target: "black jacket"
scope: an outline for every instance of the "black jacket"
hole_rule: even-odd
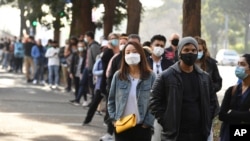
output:
[[[73,53],[73,54],[70,66],[70,73],[74,74],[72,75],[75,76],[77,69],[79,58],[79,57],[78,53]],[[84,51],[83,54],[83,60],[81,66],[81,68],[80,71],[81,69],[80,73],[82,73],[85,65],[86,57],[86,51]]]
[[[182,99],[183,90],[181,74],[181,70],[178,62],[171,66],[166,70],[161,73],[157,78],[154,83],[151,91],[150,106],[151,112],[162,126],[168,141],[176,141],[179,131],[181,115]],[[218,105],[218,100],[212,86],[212,82],[208,74],[200,69],[196,64],[194,68],[197,73],[199,81],[194,85],[199,85],[200,89],[200,95],[202,126],[202,131],[203,135],[207,137],[210,133],[212,122],[213,117]]]
[[[249,127],[250,121],[250,111],[249,113],[250,105],[250,94],[246,95],[245,99],[244,100],[241,104],[238,104],[240,99],[241,98],[237,95],[241,94],[241,89],[242,85],[241,83],[234,89],[236,90],[233,90],[235,86],[233,86],[229,87],[226,91],[222,102],[221,107],[219,114],[219,118],[222,122],[223,120],[220,131],[220,135],[221,139],[226,140],[230,140],[230,129],[229,131],[230,125],[235,125],[248,124]],[[231,111],[229,114],[228,111],[231,110]]]
[[[248,94],[244,101],[238,106],[237,105],[238,101],[236,100],[239,100],[237,94],[241,93],[240,88],[241,90],[242,84],[239,84],[236,89],[235,94],[232,94],[232,91],[233,87],[229,87],[226,91],[222,102],[221,109],[219,115],[219,119],[230,124],[241,124],[245,123],[250,124],[250,111],[249,113],[250,105],[250,96],[249,92]],[[232,110],[230,114],[226,113],[229,111],[230,108]]]
[[[110,60],[114,54],[112,49],[107,48],[104,52],[102,58],[101,57],[102,62],[102,66],[104,71],[103,72],[101,84],[100,89],[103,94],[107,95],[108,93],[106,88],[107,84],[106,72],[108,64]]]
[[[216,63],[218,62],[212,58],[209,57],[206,61],[207,68],[206,72],[208,72],[211,78],[213,83],[212,82],[215,92],[217,92],[221,89],[222,85],[222,79],[219,73],[219,71]]]
[[[174,64],[172,61],[165,59],[165,57],[162,57],[161,64],[162,70],[166,70],[167,68]],[[149,64],[151,69],[153,69],[153,60],[149,55],[147,58],[148,65]]]

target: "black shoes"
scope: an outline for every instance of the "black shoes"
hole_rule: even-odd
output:
[[[74,105],[77,106],[81,105],[80,104],[80,103],[74,100],[70,100],[69,102]]]

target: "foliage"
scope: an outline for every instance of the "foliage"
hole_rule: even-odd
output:
[[[218,116],[216,116],[213,121],[213,140],[215,141],[219,141],[219,137],[221,124],[222,123],[218,118]]]
[[[235,19],[240,26],[244,28],[240,29],[239,29],[236,31],[243,30],[244,30],[245,33],[244,34],[245,37],[244,40],[245,51],[249,51],[250,49],[247,49],[248,45],[249,47],[248,43],[249,37],[248,37],[250,33],[249,31],[250,17],[250,9],[249,4],[250,6],[250,1],[248,0],[240,0],[236,1],[232,0],[222,0],[220,1],[216,1],[217,5],[222,9],[224,13],[227,13],[230,17],[231,19]]]
[[[242,43],[236,43],[235,45],[231,46],[232,47],[230,48],[235,50],[240,54],[244,53],[244,44]]]
[[[115,10],[114,25],[117,28],[119,28],[119,26],[123,20],[124,19],[125,19],[127,15],[126,8],[127,8],[126,4],[126,0],[118,0],[118,3]],[[104,27],[101,25],[105,24],[103,23],[104,19],[103,21],[104,16],[104,12],[102,16],[96,23],[96,27],[100,29],[100,28]],[[101,6],[99,5],[103,4],[102,0],[95,0],[93,4],[96,7]]]
[[[0,6],[4,5],[9,4],[15,1],[16,0],[0,0]]]
[[[51,21],[49,21],[43,18],[45,17],[49,15],[50,15],[53,17],[58,17],[62,18],[67,17],[65,18],[69,19],[68,13],[68,9],[65,9],[65,0],[43,0],[41,1],[29,1],[28,3],[28,7],[33,10],[29,12],[27,16],[30,21],[36,20],[37,19],[41,24],[45,26],[49,29],[53,26],[59,26],[59,28],[64,26],[64,25],[61,21],[59,25],[55,25],[55,20]],[[49,11],[43,11],[41,7],[44,5],[46,5],[49,7]],[[36,12],[32,11],[35,10]]]
[[[249,4],[250,6],[250,1],[248,0],[236,0],[238,1],[232,0],[219,0],[221,1],[216,1],[215,4],[216,4],[225,12],[233,16],[238,19],[240,20],[238,21],[244,21],[244,19],[248,17],[250,13],[250,9]]]

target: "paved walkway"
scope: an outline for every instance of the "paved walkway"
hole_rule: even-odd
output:
[[[76,107],[68,103],[68,100],[73,98],[72,94],[63,92],[61,87],[61,90],[52,90],[47,86],[39,86],[28,83],[27,85],[24,75],[20,74],[8,73],[0,69],[0,140],[3,141],[98,141],[100,136],[105,135],[106,128],[103,124],[103,117],[96,114],[91,124],[87,126],[82,126],[82,122],[86,115],[87,109],[80,106]]]

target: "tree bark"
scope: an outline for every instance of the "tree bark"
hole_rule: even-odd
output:
[[[140,1],[138,0],[127,0],[127,11],[128,15],[127,22],[127,32],[128,36],[130,34],[138,34],[139,32],[139,28],[141,16],[142,5]]]
[[[53,23],[54,31],[54,40],[58,41],[59,44],[60,42],[60,30],[61,24],[60,20],[60,16],[59,13],[56,17],[56,19]]]
[[[26,22],[25,23],[26,19],[24,15],[25,10],[25,6],[22,1],[23,0],[18,0],[18,6],[20,10],[20,31],[19,36],[22,37],[23,35],[23,30],[26,30],[27,34],[29,34],[29,30],[27,29]]]
[[[104,19],[104,37],[107,38],[110,32],[111,33],[113,31],[114,19],[115,15],[115,11],[118,1],[116,0],[103,0],[104,7],[105,9],[104,16],[103,21]]]
[[[201,0],[184,0],[183,3],[183,33],[183,37],[188,36],[201,36]]]
[[[95,32],[95,25],[92,21],[92,5],[91,0],[72,0],[73,7],[72,8],[72,20],[71,27],[70,36],[77,36],[83,34],[85,34],[86,31],[91,31]]]
[[[250,16],[248,17],[247,15],[245,22],[245,35],[244,42],[245,50],[244,48],[245,52],[249,52],[250,50],[250,48],[248,46],[249,32],[249,21],[250,19],[247,18],[250,18]]]

